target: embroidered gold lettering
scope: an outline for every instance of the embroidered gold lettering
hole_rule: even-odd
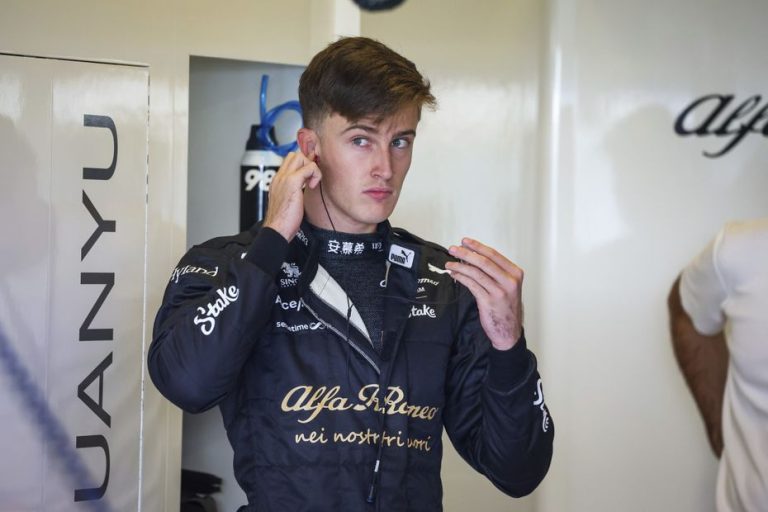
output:
[[[369,384],[361,388],[358,393],[358,403],[352,402],[346,397],[340,396],[341,390],[340,386],[327,387],[323,386],[316,387],[304,385],[295,387],[288,391],[281,402],[281,411],[286,412],[307,412],[307,416],[296,420],[300,423],[305,424],[314,421],[323,410],[332,411],[342,411],[353,410],[357,412],[362,412],[370,409],[376,412],[389,415],[397,414],[428,421],[435,420],[440,408],[409,404],[405,399],[406,395],[402,388],[398,386],[389,387],[384,400],[384,406],[380,405],[379,394],[379,386],[375,384]]]
[[[304,442],[315,444],[318,443],[325,444],[329,441],[325,436],[325,428],[321,428],[321,432],[315,431],[311,432],[308,434],[301,433],[295,435],[295,443],[298,444]]]

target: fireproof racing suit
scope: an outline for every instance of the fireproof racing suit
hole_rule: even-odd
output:
[[[446,272],[447,250],[383,223],[379,226],[388,260],[384,286],[383,352],[374,351],[361,317],[343,290],[318,262],[318,248],[306,223],[289,245],[275,230],[255,227],[236,236],[216,238],[190,249],[173,272],[155,322],[153,339],[148,356],[148,370],[157,388],[173,403],[192,413],[218,405],[233,449],[235,474],[249,501],[242,511],[275,512],[442,511],[441,459],[443,426],[461,457],[511,497],[528,494],[542,481],[551,461],[554,426],[546,406],[534,355],[527,349],[523,336],[510,351],[495,351],[480,325],[475,298]]]

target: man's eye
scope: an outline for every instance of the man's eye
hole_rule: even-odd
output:
[[[352,139],[353,144],[357,146],[367,146],[369,143],[368,139],[364,137],[356,137]]]
[[[394,139],[391,143],[393,147],[400,149],[402,149],[406,148],[410,145],[410,141],[408,139],[404,138],[397,138],[399,139]]]

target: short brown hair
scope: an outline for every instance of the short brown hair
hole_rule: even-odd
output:
[[[347,37],[330,44],[313,58],[300,78],[299,89],[299,98],[303,113],[304,126],[315,129],[325,116],[336,113],[353,122],[372,116],[378,120],[393,114],[406,105],[414,104],[420,109],[425,105],[432,108],[436,107],[436,101],[430,90],[429,81],[421,75],[413,63],[378,41],[363,37]]]

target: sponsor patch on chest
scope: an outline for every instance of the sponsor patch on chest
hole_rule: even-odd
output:
[[[406,268],[412,268],[415,257],[415,251],[403,247],[396,244],[391,244],[388,259],[391,262]]]
[[[408,318],[421,317],[436,318],[436,313],[434,308],[425,304],[424,305],[418,306],[414,305],[411,307],[411,311]]]

